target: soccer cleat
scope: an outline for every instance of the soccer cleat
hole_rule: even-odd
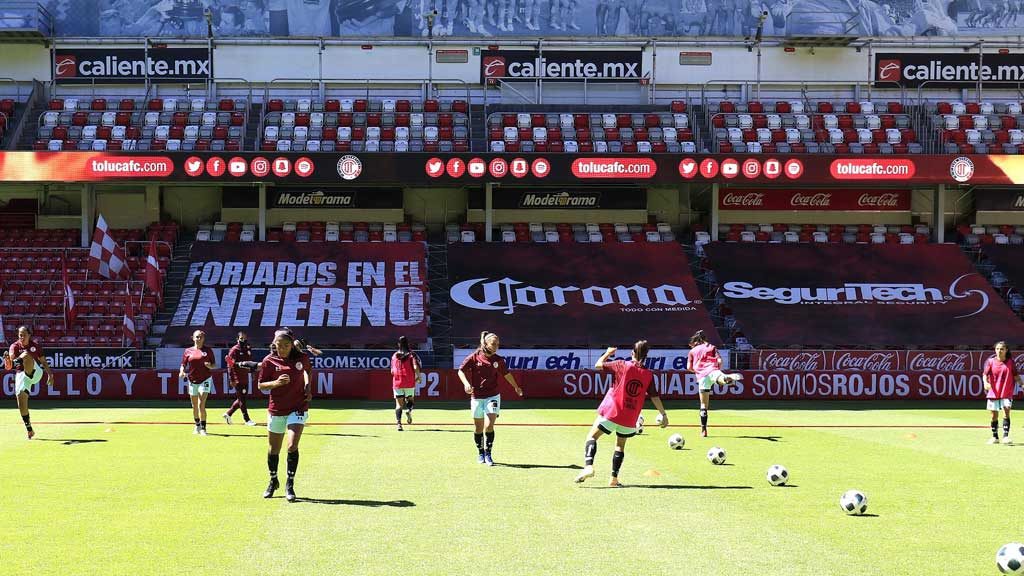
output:
[[[403,431],[404,429],[400,421],[397,424],[397,431]]]
[[[246,420],[248,421],[245,421],[245,426],[254,427],[257,425],[254,421],[250,420]]]
[[[622,485],[619,481],[617,477],[611,477],[609,483],[609,487],[615,488],[622,487]]]
[[[701,435],[702,437],[706,437],[708,436],[708,432],[706,427],[702,427],[701,430]]]
[[[198,434],[201,436],[207,436],[207,430],[204,428],[200,428]]]
[[[577,483],[582,483],[586,480],[593,477],[595,474],[593,467],[588,465],[589,466],[585,466],[578,476],[573,480]]]
[[[286,500],[289,502],[295,502],[297,498],[294,489],[294,484],[293,480],[289,479],[286,482]]]
[[[222,416],[228,426],[232,424],[232,420],[230,415],[226,413],[225,412]]]
[[[1009,445],[1013,443],[1010,437],[1006,436],[1002,439],[1001,443],[1005,445]]]
[[[485,457],[482,453],[478,455],[478,457],[477,462],[480,464],[484,464],[485,462]]]
[[[406,411],[406,423],[408,424],[412,424],[412,416],[411,414],[412,410],[410,409]]]
[[[264,498],[267,499],[271,498],[280,486],[278,479],[276,477],[271,479],[269,484],[263,495]]]
[[[35,435],[34,430],[30,429],[26,431],[27,433],[27,439],[29,440],[33,439]]]
[[[484,463],[488,466],[494,466],[495,464],[490,453],[485,453],[484,458]]]
[[[200,432],[200,427],[197,425],[196,425],[193,430],[193,434],[197,436]]]
[[[990,438],[989,439],[987,442],[988,445],[993,445],[998,443],[999,442],[998,438],[994,437]]]

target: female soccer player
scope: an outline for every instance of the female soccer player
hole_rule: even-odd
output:
[[[522,396],[523,392],[516,382],[514,377],[507,369],[505,360],[497,354],[500,344],[497,334],[482,331],[479,348],[464,360],[459,369],[458,374],[466,392],[471,396],[471,408],[475,427],[474,440],[478,450],[478,463],[493,466],[492,449],[494,441],[494,424],[500,413],[499,377],[503,377],[515,390],[518,395]]]
[[[401,336],[398,341],[398,349],[392,357],[391,362],[391,372],[393,379],[393,391],[396,403],[395,408],[395,414],[398,432],[403,430],[401,419],[403,410],[405,410],[408,425],[412,423],[411,413],[415,403],[415,388],[420,376],[421,365],[420,360],[416,354],[410,350],[408,341],[405,336]]]
[[[193,334],[192,338],[194,346],[184,350],[181,366],[179,372],[179,378],[188,380],[188,391],[193,411],[195,426],[193,433],[203,436],[207,435],[207,425],[206,404],[208,396],[212,389],[213,381],[211,370],[215,368],[215,360],[213,352],[209,347],[205,346],[205,333],[201,330],[196,330]]]
[[[248,384],[246,376],[250,371],[247,367],[252,359],[251,347],[248,342],[246,332],[239,332],[236,345],[231,348],[226,357],[226,362],[230,381],[235,391],[235,399],[228,411],[222,415],[227,425],[232,425],[231,417],[237,409],[241,411],[246,426],[256,426],[255,422],[250,419],[247,409],[246,400]]]
[[[1015,390],[1015,386],[1019,381],[1024,387],[1024,380],[1019,373],[1004,341],[996,342],[994,347],[995,355],[990,357],[984,364],[983,378],[987,401],[987,408],[991,414],[991,426],[992,436],[987,444],[995,444],[999,442],[998,429],[998,419],[1000,409],[1004,412],[1002,444],[1011,444],[1010,431],[1010,417],[1012,401]]]
[[[715,384],[728,385],[743,378],[741,373],[727,374],[721,371],[722,359],[716,347],[708,342],[702,330],[698,330],[690,339],[690,349],[687,359],[687,371],[695,373],[699,386],[701,433],[702,437],[707,437],[708,412],[712,388]]]
[[[47,386],[54,386],[53,374],[44,356],[42,348],[32,337],[32,333],[27,326],[20,326],[17,331],[18,337],[3,354],[4,366],[7,370],[15,370],[15,394],[20,414],[26,429],[27,437],[30,441],[35,435],[30,419],[29,404],[29,391],[32,386],[39,383],[45,373],[47,377]]]
[[[616,433],[616,446],[612,459],[610,487],[621,486],[618,477],[624,457],[624,448],[628,439],[636,435],[638,431],[636,425],[647,395],[659,412],[658,424],[664,429],[669,423],[654,380],[654,375],[644,365],[650,347],[645,339],[634,343],[631,361],[606,361],[618,350],[611,346],[595,363],[595,369],[614,373],[614,380],[598,409],[598,415],[591,429],[585,445],[585,466],[574,481],[581,483],[595,475],[593,464],[597,449],[597,441],[602,435]]]
[[[299,460],[299,445],[312,395],[310,383],[309,358],[294,347],[294,339],[283,329],[275,333],[273,344],[276,351],[264,358],[260,365],[257,379],[260,390],[270,390],[268,431],[269,449],[267,460],[270,477],[270,482],[262,497],[270,499],[280,486],[277,476],[280,450],[286,434],[288,438],[287,451],[287,466],[286,499],[290,502],[295,502],[294,481]]]

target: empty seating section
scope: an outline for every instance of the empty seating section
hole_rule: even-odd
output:
[[[492,237],[495,242],[518,243],[590,243],[613,242],[675,242],[676,238],[671,226],[665,223],[633,224],[589,223],[584,224],[552,223],[516,223],[500,225]],[[484,227],[482,223],[447,224],[445,231],[447,243],[470,243],[485,240]]]
[[[775,102],[750,101],[745,104],[723,101],[711,106],[708,114],[713,140],[713,151],[724,153],[735,153],[908,154],[923,153],[924,149],[912,122],[912,117],[899,102],[817,102],[813,108],[802,101],[779,100]]]
[[[926,107],[929,129],[937,135],[938,153],[961,154],[1024,154],[1024,118],[1021,102],[938,102]]]
[[[729,242],[807,243],[844,243],[911,244],[928,243],[930,239],[930,228],[926,225],[874,225],[862,224],[858,225],[826,224],[721,224],[719,228],[719,240]],[[694,245],[702,246],[711,241],[710,233],[705,230],[696,230],[694,234]]]
[[[95,98],[91,99],[64,98],[50,100],[48,110],[40,114],[37,138],[33,147],[38,150],[132,150],[237,151],[244,150],[244,140],[247,121],[247,104],[245,100],[231,99],[209,100],[202,98],[161,98],[142,101],[130,98],[118,99]]]
[[[426,227],[421,223],[337,222],[313,221],[315,222],[284,222],[280,228],[268,228],[266,240],[270,242],[285,242],[289,243],[312,242],[427,242]],[[258,240],[255,224],[234,222],[228,223],[218,222],[200,226],[196,236],[196,241],[231,242],[250,242]]]
[[[15,120],[16,103],[14,99],[10,98],[0,98],[0,149],[2,149],[8,132],[13,128]]]
[[[490,114],[487,119],[488,143],[490,152],[611,153],[695,153],[697,149],[694,126],[684,101],[674,101],[668,111],[632,113],[582,113],[502,112]]]
[[[1001,244],[1024,245],[1024,226],[1004,225],[974,225],[962,224],[957,227],[957,234],[959,243],[967,248],[977,248],[983,245],[994,244]]]
[[[262,141],[259,148],[264,151],[441,152],[466,152],[470,151],[469,109],[466,100],[440,101],[436,100],[414,101],[403,99],[329,99],[322,101],[307,99],[272,99],[267,102],[262,125]]]

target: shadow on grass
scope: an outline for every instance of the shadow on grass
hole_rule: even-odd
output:
[[[406,429],[405,432],[430,432],[453,433],[457,433],[466,434],[472,431],[468,429],[464,430],[438,429]]]
[[[619,487],[601,486],[592,486],[586,488],[593,489],[605,489],[612,490],[629,489],[633,488],[640,489],[669,490],[752,490],[753,486],[728,486],[706,485],[676,485],[668,484],[664,485],[658,484],[625,484]]]
[[[109,441],[105,439],[59,439],[37,438],[34,441],[45,442],[57,442],[66,445],[72,445],[94,443],[105,443]]]
[[[557,465],[535,464],[495,463],[495,467],[506,467],[516,469],[555,469],[578,470],[582,470],[581,466],[575,464],[567,465]]]
[[[799,486],[800,485],[790,484],[783,484],[785,485],[773,486],[773,488],[798,488]]]
[[[238,437],[239,438],[266,438],[266,434],[233,434],[211,433],[207,432],[207,436],[215,437],[232,438]]]
[[[412,501],[404,500],[380,501],[370,500],[333,499],[301,498],[296,499],[296,503],[308,503],[326,505],[354,506],[375,508],[382,507],[393,507],[402,508],[413,507],[416,505]]]
[[[869,514],[865,513],[867,514],[851,515],[847,515],[852,517],[871,518],[876,518],[880,516],[876,514]]]
[[[379,436],[375,435],[354,434],[338,433],[304,433],[303,436],[319,436],[342,437],[365,438],[379,438]]]
[[[739,436],[734,436],[734,438],[741,439],[751,439],[762,440],[770,442],[779,442],[782,437],[780,436],[764,436],[744,435]]]

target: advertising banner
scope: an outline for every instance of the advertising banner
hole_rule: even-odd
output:
[[[502,191],[533,208],[564,204],[576,207],[605,200],[578,194],[552,196],[546,192],[524,197],[509,191],[517,184],[534,191],[539,186],[580,190],[580,185],[677,185],[684,182],[775,185],[904,187],[929,184],[1024,185],[1024,155],[902,155],[845,157],[828,155],[686,155],[672,154],[613,156],[548,155],[541,153],[517,154],[343,153],[203,152],[129,151],[9,151],[0,153],[0,182],[99,182],[138,181],[213,182],[243,184],[264,183],[310,186],[362,186],[366,184],[396,186],[480,185],[486,182],[500,182]],[[882,209],[893,200],[889,196],[865,197],[866,209]]]
[[[70,369],[125,369],[138,368],[136,356],[130,348],[64,348],[44,347],[47,360],[51,368],[55,370]]]
[[[655,346],[681,347],[697,329],[702,329],[713,343],[720,340],[690,273],[688,262],[680,244],[550,244],[546,245],[506,244],[450,244],[447,261],[451,285],[450,300],[454,335],[458,344],[476,344],[482,330],[497,332],[506,346],[578,346],[597,347],[645,339]]]
[[[890,371],[925,372],[967,372],[980,371],[986,359],[991,355],[992,351],[971,351],[885,350],[760,350],[755,353],[751,369],[776,372],[815,371]]]
[[[53,77],[58,83],[128,84],[149,82],[177,82],[208,79],[211,75],[210,52],[205,48],[154,48],[146,50],[139,48],[128,49],[122,48],[83,49],[79,48],[59,48],[55,50]]]
[[[493,209],[503,209],[592,210],[596,209],[609,210],[643,210],[647,208],[647,191],[641,188],[623,187],[610,188],[602,187],[589,187],[557,190],[540,190],[536,189],[522,190],[498,188],[493,194],[492,205]],[[469,208],[474,209],[484,209],[486,205],[483,190],[472,190],[469,195]]]
[[[605,349],[536,349],[532,350],[501,348],[500,353],[510,370],[578,370],[592,368],[600,356],[604,354]],[[644,365],[653,370],[685,370],[689,349],[651,349]],[[466,357],[475,352],[475,348],[457,348],[453,350],[452,365],[457,369]],[[631,356],[632,343],[623,343],[611,360],[629,360]],[[729,350],[720,350],[724,369],[730,366]]]
[[[974,193],[976,211],[1020,211],[1024,210],[1024,191],[1015,188],[983,189],[975,188]]]
[[[289,326],[300,336],[320,346],[334,344],[393,345],[401,334],[421,343],[427,336],[427,302],[425,248],[422,243],[301,243],[297,244],[196,242],[192,247],[191,262],[177,310],[167,330],[166,339],[187,343],[193,330],[204,329],[210,343],[231,343],[239,330],[246,331],[254,342],[268,342],[276,327]]]
[[[267,208],[299,208],[303,209],[314,208],[339,209],[401,209],[403,205],[403,191],[397,188],[391,189],[364,189],[321,187],[279,187],[268,191]]]
[[[481,50],[480,82],[484,83],[489,79],[503,79],[510,82],[520,79],[546,78],[559,81],[572,80],[587,81],[640,79],[643,75],[642,66],[642,51],[635,50],[546,50],[542,53],[536,50]]]
[[[895,82],[905,87],[918,87],[926,84],[927,88],[975,88],[979,80],[995,88],[1024,80],[1024,61],[1019,54],[985,53],[980,64],[977,51],[966,52],[926,53],[875,53],[875,82],[880,86],[891,85]]]
[[[781,347],[797,345],[832,347],[865,346],[986,346],[997,340],[1024,341],[1024,325],[955,245],[761,245],[730,243],[714,243],[705,247],[716,277],[741,329],[749,340],[757,347]]]
[[[877,189],[865,190],[843,189],[804,189],[792,190],[756,189],[729,189],[720,190],[719,199],[719,209],[724,210],[805,211],[909,211],[911,207],[911,196],[909,189]]]

